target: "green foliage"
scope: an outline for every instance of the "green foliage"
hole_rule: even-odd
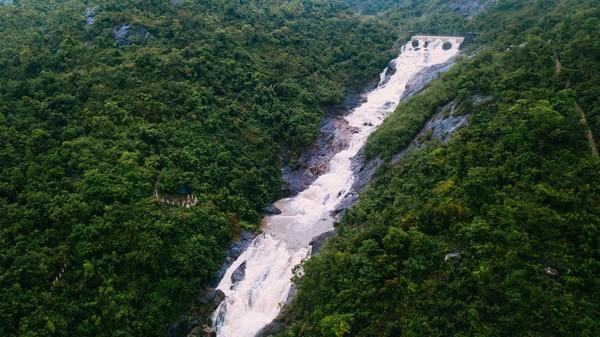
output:
[[[346,322],[350,336],[595,336],[600,329],[597,314],[600,310],[598,238],[600,234],[600,161],[591,155],[581,118],[573,102],[597,102],[600,96],[595,89],[600,66],[592,36],[597,35],[598,9],[593,1],[562,1],[501,1],[488,12],[469,23],[481,31],[479,42],[489,45],[473,58],[461,60],[454,69],[397,110],[368,141],[368,156],[388,158],[407,146],[430,116],[450,101],[463,102],[474,94],[494,97],[489,102],[464,108],[471,111],[470,125],[460,131],[446,144],[433,142],[408,154],[397,166],[385,164],[355,207],[348,211],[338,226],[338,235],[326,244],[321,254],[304,263],[302,275],[295,276],[299,294],[285,314],[287,328],[280,336],[327,336],[341,322]],[[563,70],[556,74],[555,54],[560,56]],[[583,108],[593,117],[593,103]]]
[[[161,336],[221,264],[225,245],[247,224],[256,228],[263,206],[280,194],[280,157],[300,150],[312,141],[325,107],[340,100],[347,88],[359,86],[376,75],[388,60],[395,36],[389,26],[378,19],[358,16],[341,3],[317,1],[95,1],[94,24],[85,25],[85,1],[21,0],[0,8],[0,252],[0,336]],[[182,187],[198,197],[198,205],[190,209],[168,206],[152,200],[155,186],[159,194],[174,197]],[[115,41],[114,31],[123,25],[131,26],[127,44]]]

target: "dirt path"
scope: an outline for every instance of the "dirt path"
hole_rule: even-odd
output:
[[[586,114],[585,113],[577,102],[578,101],[574,101],[576,111],[580,114],[581,118],[581,122],[585,128],[588,140],[589,145],[591,149],[592,155],[593,156],[597,158],[599,157],[599,153],[597,147],[593,134],[587,122]]]
[[[596,141],[595,141],[593,133],[588,124],[586,114],[575,99],[573,99],[576,112],[580,114],[581,122],[585,129],[592,156],[598,158],[600,157],[599,154]],[[561,64],[558,52],[555,49],[554,53],[555,63],[555,76],[558,78],[561,73],[562,69],[562,64]],[[569,82],[567,79],[566,88],[571,87]]]

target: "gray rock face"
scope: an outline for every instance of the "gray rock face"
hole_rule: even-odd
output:
[[[233,284],[234,285],[241,281],[245,278],[246,262],[244,261],[239,267],[235,269],[231,276],[231,281]]]
[[[334,212],[338,218],[342,216],[344,211],[349,208],[357,202],[359,195],[367,185],[383,161],[382,159],[378,158],[365,162],[364,151],[362,150],[352,159],[351,166],[352,170],[356,178],[349,192],[340,203]],[[407,84],[406,89],[400,100],[406,100],[425,88],[428,84],[442,73],[450,69],[456,59],[454,57],[445,63],[429,67],[416,74]]]
[[[214,287],[216,287],[221,279],[222,279],[226,271],[233,262],[251,245],[256,235],[255,233],[248,231],[241,231],[239,240],[238,240],[231,243],[227,252],[227,255],[223,264],[215,276],[211,285]]]
[[[454,253],[449,253],[444,256],[444,262],[455,261],[459,261],[461,257],[461,254],[458,252],[452,252]]]
[[[456,131],[469,123],[471,111],[468,111],[464,106],[469,106],[472,108],[491,101],[494,97],[475,95],[461,102],[454,101],[450,102],[429,120],[409,145],[409,146],[392,157],[391,164],[398,164],[407,153],[421,146],[429,140],[434,139],[444,143],[448,141]]]
[[[343,118],[346,115],[353,109],[365,101],[365,97],[364,93],[370,91],[376,87],[379,79],[368,84],[363,92],[353,91],[347,92],[341,104],[331,106],[327,108],[328,113],[322,120],[319,132],[312,145],[298,156],[283,166],[282,173],[282,178],[284,182],[283,191],[285,196],[292,196],[304,190],[322,174],[326,172],[329,167],[329,161],[336,153],[346,148],[350,137],[356,130],[349,126],[348,122]]]
[[[312,147],[307,151],[301,154],[296,161],[298,164],[292,166],[288,165],[283,167],[283,179],[287,186],[287,195],[294,195],[305,189],[321,175],[327,171],[329,167],[329,162],[336,153],[346,148],[351,135],[357,131],[341,116],[329,116],[324,119],[318,136]]]
[[[395,165],[399,163],[405,155],[414,149],[420,147],[428,141],[432,139],[436,139],[444,143],[448,141],[453,134],[460,128],[468,124],[470,116],[470,114],[461,115],[457,115],[457,111],[460,104],[455,101],[452,101],[442,108],[441,111],[434,115],[426,124],[412,141],[407,148],[401,151],[392,157],[391,163]]]
[[[282,213],[281,210],[274,206],[274,205],[271,204],[264,208],[264,213],[268,215],[277,215]]]
[[[402,100],[406,100],[422,90],[433,80],[438,77],[442,73],[448,71],[451,67],[456,61],[455,57],[451,58],[451,59],[444,63],[426,68],[415,75],[412,79],[408,81],[405,91],[402,97]]]
[[[199,304],[212,304],[215,308],[224,300],[225,296],[225,294],[220,290],[212,288],[206,288],[196,299],[196,303]]]
[[[116,27],[113,29],[113,33],[117,42],[120,46],[129,44],[128,38],[129,34],[129,31],[131,27],[128,25],[123,25]]]
[[[135,27],[129,24],[122,24],[124,25],[117,26],[113,28],[113,34],[115,38],[117,45],[122,46],[138,43],[142,43],[146,41],[151,35],[145,28],[141,27]]]
[[[438,114],[428,121],[423,130],[423,131],[427,132],[431,131],[432,137],[440,140],[445,143],[457,129],[467,124],[469,115],[456,115],[457,106],[456,102],[451,102],[448,107],[443,109],[441,114]],[[450,110],[450,115],[444,115],[443,112],[449,110]]]
[[[334,213],[339,219],[343,213],[343,211],[349,208],[357,202],[359,197],[360,192],[364,190],[376,171],[383,162],[384,161],[378,158],[365,162],[364,151],[361,149],[357,155],[351,159],[351,168],[355,176],[355,181],[344,198],[337,207]]]
[[[388,65],[385,72],[384,77],[380,84],[380,85],[384,85],[389,82],[390,78],[396,73],[397,69],[396,63],[394,58]]]
[[[95,21],[95,17],[99,8],[99,6],[95,6],[93,7],[87,7],[84,14],[86,22],[86,25],[89,26],[93,25]]]
[[[185,337],[191,335],[200,330],[202,330],[209,334],[212,330],[208,328],[206,324],[200,316],[194,314],[183,319],[178,323],[170,325],[167,332],[167,337]],[[207,306],[209,311],[214,311],[225,298],[225,294],[220,290],[212,288],[205,288],[196,299],[195,304],[203,306]]]
[[[319,235],[315,237],[310,241],[309,245],[311,248],[311,256],[315,256],[319,254],[324,243],[330,238],[334,236],[335,236],[336,232],[335,230],[331,230],[331,231],[326,232]]]

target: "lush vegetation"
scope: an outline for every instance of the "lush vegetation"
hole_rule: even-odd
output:
[[[399,165],[385,164],[359,202],[338,224],[338,236],[327,244],[321,255],[306,262],[296,281],[299,289],[295,302],[285,313],[287,328],[280,336],[596,336],[600,330],[599,254],[600,220],[600,159],[592,154],[587,130],[599,136],[598,121],[600,58],[598,34],[600,10],[595,1],[501,1],[488,12],[470,21],[464,30],[481,32],[478,42],[488,45],[473,58],[461,60],[456,67],[411,101],[402,104],[368,142],[368,155],[388,158],[406,146],[427,118],[451,101],[464,102],[476,94],[494,98],[482,105],[465,104],[464,112],[471,114],[470,126],[460,130],[448,144],[432,143],[407,155]],[[576,104],[580,105],[589,123],[585,126]]]
[[[221,264],[225,245],[244,227],[256,228],[262,208],[279,195],[281,157],[297,151],[312,141],[325,107],[341,100],[347,88],[358,87],[375,76],[390,58],[388,51],[397,36],[380,20],[357,15],[345,5],[334,1],[126,1],[104,0],[89,2],[88,16],[84,2],[71,0],[15,0],[13,5],[0,5],[0,292],[0,336],[161,336]],[[192,209],[167,205],[153,197],[154,189],[162,199],[179,201],[190,192],[199,199]]]
[[[450,101],[460,102],[462,112],[471,114],[471,126],[460,131],[448,144],[433,143],[408,155],[398,167],[386,163],[359,202],[340,222],[338,234],[318,257],[306,262],[294,305],[286,311],[287,328],[281,336],[514,336],[595,336],[599,330],[600,161],[592,154],[588,134],[600,137],[600,9],[595,0],[502,0],[482,15],[466,1],[242,0],[136,0],[132,1],[0,0],[0,297],[0,336],[161,336],[222,263],[224,246],[243,228],[256,228],[264,206],[280,194],[280,163],[310,143],[326,108],[340,101],[349,88],[358,88],[376,76],[390,58],[393,41],[414,31],[433,33],[478,33],[471,49],[487,46],[474,57],[467,59],[399,109],[368,142],[367,156],[388,159],[407,145],[429,117]],[[187,193],[198,199],[191,209],[167,204],[186,200]],[[494,98],[483,105],[470,104],[475,94]]]

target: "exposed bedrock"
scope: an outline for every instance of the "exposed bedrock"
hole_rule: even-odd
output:
[[[339,217],[344,213],[342,212],[355,204],[358,199],[360,193],[367,185],[379,167],[384,162],[379,157],[365,162],[364,152],[362,149],[352,160],[351,167],[355,176],[355,180],[349,192],[334,212]],[[426,68],[420,72],[407,83],[406,88],[401,100],[406,100],[425,88],[428,84],[442,73],[450,69],[456,60],[456,58],[452,58],[447,62]]]
[[[341,103],[337,105],[329,107],[326,115],[322,120],[319,132],[312,145],[297,157],[293,159],[288,159],[286,164],[282,167],[282,177],[284,184],[282,188],[284,196],[292,196],[304,190],[322,174],[326,172],[329,168],[329,162],[336,153],[347,147],[351,135],[357,131],[355,128],[351,127],[344,118],[350,111],[362,103],[365,100],[364,93],[370,91],[376,87],[377,83],[373,82],[366,87],[364,92],[349,91]]]
[[[311,256],[315,256],[319,254],[325,242],[336,234],[335,230],[331,230],[331,231],[326,232],[315,237],[309,242]]]
[[[232,287],[236,284],[241,281],[245,278],[246,268],[246,262],[244,262],[231,274]]]
[[[390,78],[396,73],[397,69],[396,61],[395,59],[391,61],[390,61],[388,65],[385,70],[384,76],[380,84],[380,85],[384,85],[389,82]]]

